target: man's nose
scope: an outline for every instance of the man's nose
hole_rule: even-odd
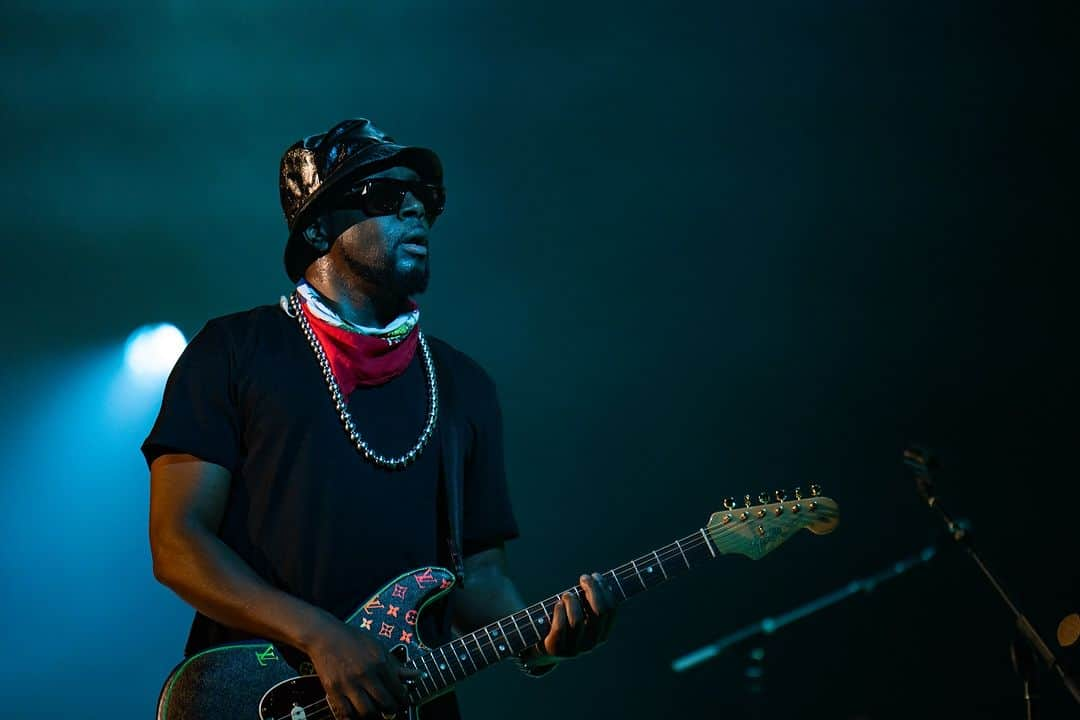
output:
[[[410,192],[407,191],[399,209],[399,217],[403,218],[410,217],[416,217],[422,219],[426,219],[426,210],[422,202]]]

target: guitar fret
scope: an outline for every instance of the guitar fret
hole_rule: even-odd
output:
[[[498,626],[500,634],[506,646],[508,652],[512,654],[513,649],[510,643],[510,638],[501,623],[505,618],[496,621],[496,625]]]
[[[485,665],[489,665],[499,660],[497,653],[494,661],[489,659],[488,658],[483,645],[481,642],[481,637],[479,631],[472,633],[474,642],[481,654],[481,656]]]
[[[687,558],[679,540],[676,540],[675,543],[676,547],[680,553],[686,565],[687,569],[690,569],[690,564]]]
[[[665,580],[668,579],[667,573],[663,566],[662,562],[656,550],[654,550],[653,555],[656,560],[659,567],[663,575]]]
[[[436,670],[437,670],[442,681],[443,687],[448,687],[451,685],[446,681],[446,677],[443,671],[443,669],[440,665],[439,661],[432,654],[431,658]]]
[[[423,664],[421,679],[424,683],[424,688],[425,692],[433,692],[437,690],[437,686],[433,678],[427,668],[427,665],[425,659],[425,655],[421,654],[416,657],[417,662]],[[426,679],[430,679],[432,686],[431,690],[428,689]]]
[[[716,553],[714,549],[710,540],[705,532],[704,528],[700,528],[700,532],[705,541],[706,546],[709,550],[711,554],[715,559]]]
[[[528,645],[514,616],[512,613],[509,617],[514,626],[514,627],[517,632],[522,643],[522,650],[524,650]]]
[[[638,578],[638,579],[642,586],[642,590],[647,589],[647,586],[637,566],[636,561],[632,560],[631,564]]]
[[[453,644],[453,640],[449,644],[451,654],[453,654],[458,662],[459,666],[461,669],[463,678],[468,677],[468,673],[464,665],[460,656],[454,649]]]
[[[462,637],[461,642],[466,654],[472,665],[476,673],[479,669],[465,640]]]
[[[444,646],[439,648],[443,658],[443,664],[440,665],[440,669],[444,669],[442,665],[445,665],[445,670],[450,673],[452,681],[457,682],[457,678],[454,673],[452,669],[452,664],[449,663]]]
[[[496,641],[496,637],[491,634],[490,626],[485,629],[492,644],[497,659],[501,659],[500,650],[504,650],[505,645],[501,644]],[[498,635],[501,634],[501,625],[500,629],[496,631]]]
[[[538,639],[538,642],[544,638],[544,635],[541,634],[533,621],[532,617],[530,612],[526,611],[525,613],[527,617],[528,617],[534,633],[535,633]]]
[[[621,584],[617,571],[611,571],[619,590],[623,597],[623,600],[626,600],[628,596]]]
[[[439,685],[434,674],[431,670],[428,664],[428,659],[430,656],[435,665],[435,669],[438,670],[438,664],[432,656],[426,654],[421,656],[428,674],[431,679],[436,691],[440,689]],[[443,688],[448,686],[445,681],[445,677],[440,670],[438,675],[442,678]]]
[[[539,603],[542,610],[543,610],[549,626],[552,621],[551,615],[547,609],[546,602]]]
[[[429,676],[426,669],[416,668],[421,669],[422,673],[419,679],[423,689],[423,693],[430,693],[435,691],[433,690],[429,690],[427,684],[427,679]],[[413,663],[414,667],[416,666],[415,660]],[[418,659],[422,658],[422,655],[417,658]]]

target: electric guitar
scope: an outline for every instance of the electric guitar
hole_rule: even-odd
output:
[[[562,592],[437,647],[426,646],[416,634],[418,616],[425,607],[451,591],[456,577],[441,567],[426,567],[407,572],[387,583],[348,618],[346,623],[368,634],[408,667],[424,670],[427,674],[409,685],[410,719],[415,718],[418,707],[486,667],[513,656],[543,640]],[[211,647],[184,660],[169,675],[158,698],[157,720],[190,720],[258,718],[262,720],[333,720],[321,683],[308,662],[294,669],[271,642],[255,640]],[[795,499],[786,500],[783,491],[777,491],[773,502],[763,493],[754,506],[748,494],[742,507],[729,498],[723,502],[725,510],[712,514],[704,528],[602,574],[622,601],[721,554],[741,554],[756,560],[770,552],[803,527],[818,535],[831,532],[838,522],[838,505],[812,485],[808,495],[795,490]],[[577,586],[566,590],[584,600],[584,590]]]

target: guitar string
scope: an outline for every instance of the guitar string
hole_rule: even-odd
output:
[[[496,648],[495,642],[490,639],[486,630],[488,625],[469,634],[472,635],[477,649],[480,650],[485,663],[487,663],[487,657],[484,653],[484,649],[492,649]],[[301,708],[305,711],[305,716],[313,720],[319,717],[323,717],[329,710],[328,702],[325,697]],[[427,664],[420,659],[426,657],[431,657],[434,663],[438,664],[438,660],[434,658],[435,652],[440,651],[445,652],[444,648],[452,643],[439,646],[414,658],[410,659],[409,664],[426,672]],[[625,564],[604,573],[605,577],[609,573],[613,573],[618,578],[621,567],[628,569],[620,571],[627,573],[620,580],[628,580],[637,574],[633,569],[633,563],[625,563]],[[687,537],[699,538],[684,544],[680,541],[681,547],[685,550],[693,550],[706,544],[705,538],[699,532]],[[532,607],[539,605],[545,606],[551,603],[553,607],[555,603],[559,602],[563,593],[561,593],[534,604]],[[679,557],[680,553],[677,550],[673,552],[669,551],[665,551],[661,556],[669,560]],[[454,640],[463,644],[467,652],[472,653],[464,639],[469,636],[463,636]],[[438,683],[434,674],[429,672],[428,674],[432,680],[432,684],[435,688],[435,692],[439,691]],[[580,594],[577,590],[578,585],[571,589],[578,595],[580,600]],[[524,613],[524,609],[507,617]],[[720,550],[719,545],[714,538],[713,543]],[[289,720],[289,716],[284,716],[279,720]],[[493,652],[498,660],[499,654],[497,650]],[[519,630],[519,635],[524,642],[524,637]],[[477,636],[481,631],[485,631],[483,636]],[[484,643],[480,642],[479,637],[484,637]],[[456,653],[451,645],[450,649],[456,656]],[[425,685],[424,691],[425,695],[427,691]],[[721,530],[728,531],[728,527]],[[453,677],[452,671],[448,673]],[[636,563],[636,559],[632,562]]]
[[[323,706],[326,702],[325,698],[321,701],[317,701],[306,707],[305,710],[309,710],[312,711],[306,715],[313,719],[321,717],[325,717],[327,712],[329,712],[329,708],[328,703],[324,708]],[[686,546],[687,549],[692,549],[699,547],[705,543],[704,537],[702,540],[695,543],[688,543]],[[676,551],[671,553],[666,553],[667,559],[674,559],[677,555]],[[547,601],[543,601],[544,604],[553,600],[557,600],[558,596],[554,596]],[[436,683],[432,674],[432,680],[435,685],[436,691],[439,691],[440,689]],[[425,656],[434,656],[434,652],[425,653]],[[456,683],[457,679],[451,671],[450,675],[454,678]],[[481,650],[481,645],[477,641],[477,648]],[[423,700],[422,696],[414,702],[419,702]],[[442,650],[442,648],[446,646],[440,646],[439,648],[435,648],[435,650]],[[646,590],[649,586],[645,585],[645,583],[641,583]],[[420,656],[418,656],[416,660],[412,661],[415,665]],[[713,543],[718,546],[719,550],[719,543]],[[628,575],[626,579],[633,576]],[[467,644],[465,646],[467,651],[468,649]],[[486,663],[486,656],[483,657]],[[717,534],[727,534],[726,532]],[[438,662],[433,658],[433,662]],[[282,718],[282,720],[287,720],[287,718]],[[523,634],[521,639],[524,640]],[[453,653],[453,649],[451,646],[451,650]],[[498,657],[498,653],[496,653],[496,657]],[[468,673],[466,673],[466,677],[468,677]],[[423,666],[426,667],[426,662]],[[614,572],[613,570],[608,572]],[[449,686],[447,684],[447,689]],[[425,691],[426,693],[426,686]],[[475,643],[475,637],[474,640]]]
[[[453,653],[452,642],[460,642],[471,655],[468,645],[463,641],[467,637],[472,636],[476,647],[480,650],[485,663],[484,667],[495,663],[488,663],[483,651],[485,648],[490,649],[496,648],[496,643],[488,637],[484,637],[484,643],[480,642],[478,633],[485,631],[483,636],[488,636],[487,629],[493,625],[501,627],[501,620],[516,618],[517,615],[526,614],[527,607],[503,618],[497,623],[492,623],[466,635],[462,636],[442,645],[436,647],[409,660],[406,665],[426,672],[431,679],[436,692],[449,688],[449,683],[443,688],[439,688],[434,675],[426,670],[426,662],[423,666],[417,665],[423,657],[431,657],[433,662],[439,662],[433,657],[436,651],[445,652],[444,648],[449,647]],[[635,559],[629,563],[625,563],[602,574],[602,577],[612,573],[619,581],[632,579],[638,577],[640,573],[634,567],[638,559],[649,559],[654,553],[649,554]],[[731,533],[747,526],[741,524],[728,527],[722,527],[715,530],[708,536],[719,554],[729,551],[731,546],[726,543],[722,550],[719,540],[731,534]],[[330,711],[325,697],[301,708],[309,719],[313,720],[325,711]],[[579,586],[575,586],[565,591],[534,604],[528,607],[541,606],[547,606],[550,602],[553,608],[561,599],[562,595],[572,591],[581,599],[581,591],[577,590]],[[679,544],[683,551],[697,549],[707,544],[706,538],[699,532],[687,537],[701,538],[683,543],[680,539]],[[681,557],[683,553],[677,549],[660,553],[660,549],[654,551],[657,555],[656,559],[662,564],[666,561]],[[808,517],[820,518],[826,520],[832,519],[837,514],[825,506],[824,512]],[[449,664],[447,664],[448,674],[458,682]],[[644,590],[652,587],[639,578]],[[524,634],[518,628],[517,632],[522,641],[524,641]],[[497,662],[502,659],[496,649],[495,654]],[[280,720],[290,720],[290,716],[283,716]],[[659,584],[667,579],[662,577],[660,581],[654,584]],[[423,691],[426,695],[426,684]],[[469,677],[467,671],[464,677]],[[417,689],[414,687],[410,694]],[[629,598],[625,595],[624,600]]]
[[[304,708],[306,715],[309,708],[312,712],[308,715],[312,718],[315,718],[325,714],[323,711],[329,711],[329,707],[319,707],[327,702],[325,696],[323,699],[312,703]],[[721,528],[716,531],[713,537],[713,545],[722,552],[728,549],[728,543],[724,543],[725,548],[721,549],[720,544],[717,540],[744,526],[739,525],[729,528]],[[607,571],[604,575],[611,573],[617,576],[621,568],[630,567],[626,572],[626,576],[622,578],[627,580],[638,575],[638,571],[634,570],[633,565],[637,562],[637,558],[631,563],[627,563],[612,570]],[[448,643],[433,649],[429,652],[425,653],[410,661],[415,667],[417,663],[422,657],[432,657],[433,662],[438,662],[434,657],[434,651],[441,651],[445,653],[444,647],[450,646],[451,652],[454,652],[453,647]],[[700,540],[696,540],[682,545],[683,549],[696,549],[707,543],[703,535]],[[481,632],[478,630],[470,634],[474,635],[474,642],[481,653],[485,663],[487,663],[486,656],[482,654],[484,646],[477,639],[475,633]],[[674,551],[670,551],[663,554],[664,559],[669,560],[673,560],[681,555],[677,549]],[[562,594],[553,596],[539,603],[533,605],[546,605],[550,603],[558,602]],[[816,516],[825,519],[830,519],[835,516],[830,509],[826,508],[826,512],[820,514]],[[432,679],[432,683],[435,687],[435,692],[451,687],[448,683],[445,688],[439,688],[434,675],[428,673]],[[448,665],[448,673],[457,683],[457,678]],[[463,638],[457,638],[454,640],[460,640],[468,653],[472,652],[468,650],[468,646],[464,642]],[[495,647],[494,642],[486,641],[485,643],[487,647]],[[526,611],[522,610],[507,617],[512,618],[518,614],[522,614]],[[524,635],[518,629],[519,635],[524,642]],[[426,662],[422,667],[417,666],[416,669],[423,669],[427,667]],[[641,581],[644,589],[651,587]],[[497,651],[496,654],[496,662],[500,659]],[[689,537],[696,537],[701,534],[697,533]],[[422,696],[416,701],[418,702],[423,700]],[[641,559],[648,559],[648,554]],[[425,684],[423,692],[427,692]],[[287,716],[280,720],[288,720]],[[577,591],[577,585],[572,590]],[[466,672],[465,678],[470,675]],[[486,627],[480,629],[486,631]],[[415,691],[415,688],[409,692]],[[443,679],[445,683],[445,675]]]
[[[446,653],[447,648],[461,662],[457,651],[453,649],[452,642],[459,642],[471,657],[472,651],[466,641],[471,638],[476,649],[480,651],[485,667],[488,663],[486,650],[495,655],[496,661],[504,659],[497,647],[497,642],[491,638],[489,628],[497,633],[501,632],[504,637],[508,634],[502,627],[502,622],[508,620],[515,624],[521,615],[523,624],[526,618],[531,623],[531,609],[542,606],[546,613],[549,605],[552,610],[561,602],[562,595],[571,592],[578,596],[579,601],[585,599],[583,589],[579,590],[580,586],[575,586],[556,595],[531,605],[488,625],[432,649],[409,661],[415,668],[427,671],[427,663],[421,664],[423,658],[430,657],[437,667],[439,662],[435,655],[438,652]],[[632,563],[625,564],[603,573],[602,577],[613,576],[620,582],[627,581],[639,575],[634,569]],[[683,550],[693,550],[705,545],[705,541],[699,532],[687,537],[695,539],[680,544]],[[683,555],[677,549],[661,553],[657,550],[661,563],[672,560]],[[525,642],[524,633],[516,625],[514,631],[518,634],[520,639]],[[456,679],[452,666],[448,665],[447,674]],[[432,678],[437,690],[439,690],[433,673],[427,672]],[[647,559],[651,562],[653,558],[651,553],[640,558]],[[728,534],[729,528],[722,528],[722,534]],[[642,582],[646,590],[649,586]],[[616,592],[613,586],[610,591]],[[624,601],[629,596],[624,596]]]
[[[745,526],[741,525],[737,525],[729,528],[726,527],[717,529],[712,537],[713,545],[722,552],[728,549],[728,543],[724,543],[725,549],[721,550],[720,544],[718,540]],[[409,661],[416,669],[420,669],[427,672],[425,662],[422,667],[417,665],[422,657],[431,657],[433,662],[438,662],[434,657],[434,651],[441,651],[445,653],[444,648],[451,645],[453,641],[444,645],[433,648],[429,652],[424,653]],[[630,567],[625,571],[626,575],[620,579],[628,580],[638,575],[638,572],[633,568],[633,564],[637,562],[637,558],[631,563],[627,563],[612,570],[607,571],[604,575],[612,573],[618,577],[617,571],[620,571],[620,569]],[[486,626],[470,634],[474,636],[474,642],[481,653],[485,663],[490,664],[495,663],[487,663],[486,657],[483,653],[484,647],[495,648],[495,643],[487,639],[483,645],[477,640],[476,634],[485,629],[489,626]],[[326,708],[317,707],[327,702],[325,697],[322,699],[314,702],[303,708],[308,715],[307,710],[312,710],[309,716],[313,718],[317,717],[316,713],[318,713],[323,710],[329,710],[328,704]],[[693,550],[706,544],[705,538],[700,532],[688,537],[701,537],[701,539],[691,542],[687,542],[684,546],[680,540],[680,545],[685,549]],[[558,594],[533,605],[545,605],[552,603],[558,602],[563,593]],[[826,520],[836,516],[829,508],[824,508],[825,512],[815,516]],[[676,551],[664,552],[663,557],[667,560],[673,560],[681,555],[676,548]],[[439,688],[434,675],[428,672],[428,676],[431,677],[436,692],[449,688],[451,684],[447,684],[445,688]],[[448,664],[448,673],[457,682],[455,675]],[[506,617],[511,618],[519,614],[524,613],[524,609]],[[464,643],[463,638],[456,638],[455,641],[461,641],[469,653],[467,644]],[[497,661],[502,659],[496,651],[495,653]],[[648,590],[649,586],[642,582],[643,588]],[[524,635],[518,630],[522,640],[524,640]],[[287,715],[280,720],[290,720]],[[650,556],[646,555],[641,558],[646,559]],[[427,692],[425,684],[423,693]],[[577,591],[577,585],[572,590]],[[418,698],[418,701],[422,701],[424,698]],[[453,652],[452,646],[450,646],[451,652]],[[498,625],[498,623],[493,623],[493,625]],[[468,672],[465,677],[469,677]],[[443,679],[445,683],[445,675]]]
[[[467,652],[472,653],[464,639],[471,637],[478,650],[496,648],[496,642],[490,639],[488,629],[502,630],[504,637],[506,633],[500,625],[505,619],[515,623],[521,615],[523,620],[531,620],[531,609],[540,605],[546,610],[549,603],[553,609],[559,602],[562,595],[568,592],[574,592],[580,600],[584,599],[583,590],[579,590],[580,586],[576,586],[529,606],[474,631],[435,648],[422,656],[433,656],[435,651],[444,651],[448,648],[453,652],[452,642],[459,642],[464,646]],[[640,569],[653,565],[654,553],[650,553],[641,557],[605,572],[602,577],[613,576],[620,582],[637,578],[645,590],[652,586],[645,583]],[[722,549],[716,540],[746,526],[737,524],[736,526],[718,528],[715,532],[716,536],[712,538],[714,547],[721,552],[728,552],[732,546],[725,545]],[[695,539],[680,543],[682,551],[698,549],[707,543],[700,531],[688,537]],[[657,549],[655,558],[659,559],[661,566],[685,554],[677,547],[672,550],[666,550],[662,553]],[[826,513],[813,516],[828,520],[833,516],[827,507]],[[516,627],[515,631],[524,641],[524,634]],[[499,653],[495,651],[496,658],[501,659]],[[624,594],[623,601],[630,596]],[[662,575],[661,583],[665,579]]]

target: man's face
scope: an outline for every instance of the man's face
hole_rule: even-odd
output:
[[[397,213],[369,217],[359,210],[341,209],[328,213],[328,230],[331,238],[336,238],[330,250],[355,274],[377,287],[379,291],[403,297],[419,294],[426,290],[429,278],[428,240],[431,218],[427,217],[424,205],[411,193],[407,193]],[[420,179],[416,172],[406,167],[394,167],[367,176],[363,179],[381,177],[415,181]],[[358,185],[362,179],[356,178],[351,184]]]

